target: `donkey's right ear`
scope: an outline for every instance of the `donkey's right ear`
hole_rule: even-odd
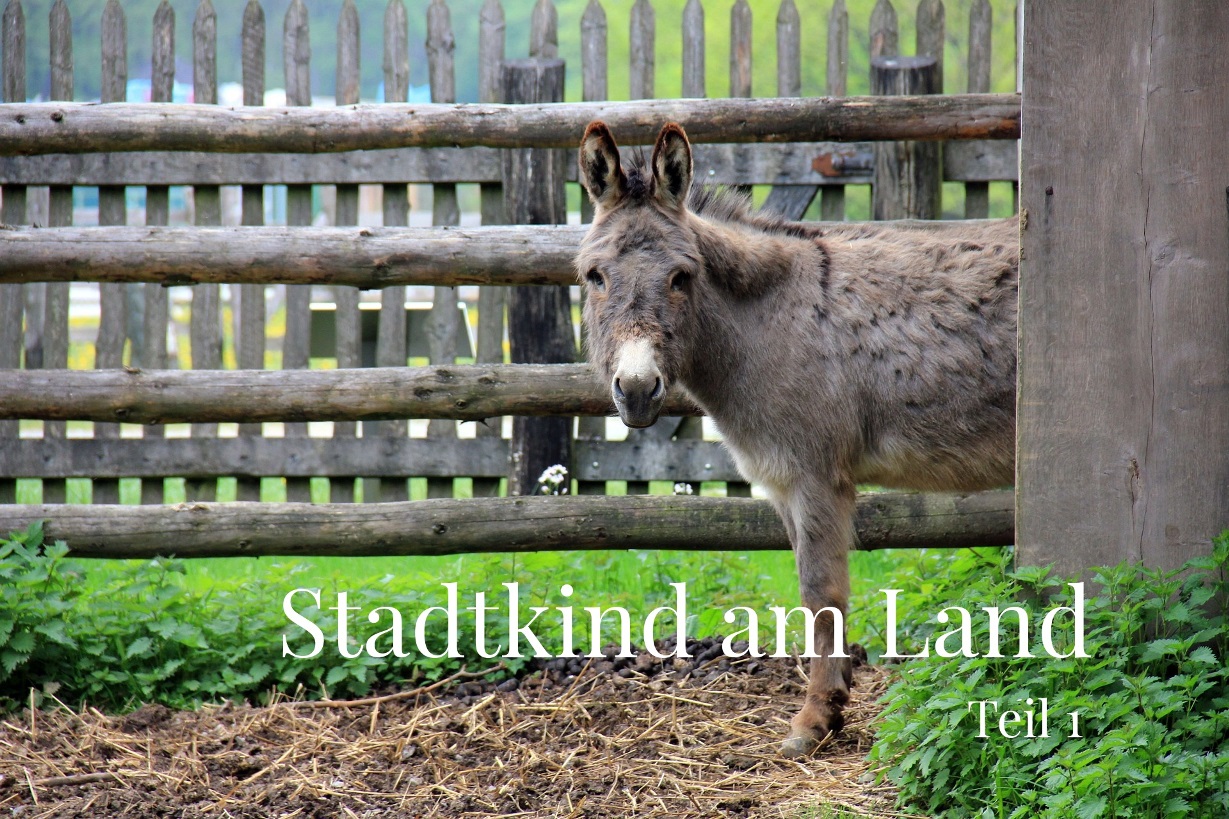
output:
[[[621,168],[618,148],[608,127],[602,121],[593,121],[587,128],[581,142],[579,153],[579,169],[582,182],[595,206],[607,209],[614,207],[626,194],[626,178]]]

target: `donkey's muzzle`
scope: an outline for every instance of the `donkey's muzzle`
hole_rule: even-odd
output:
[[[665,381],[657,365],[651,344],[644,340],[629,341],[621,350],[611,387],[615,404],[621,419],[628,427],[639,428],[648,427],[656,421],[664,402],[666,392]]]

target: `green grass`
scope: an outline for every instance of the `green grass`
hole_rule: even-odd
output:
[[[1225,817],[1229,812],[1229,530],[1217,538],[1211,555],[1190,561],[1180,570],[1166,572],[1129,564],[1091,569],[1085,600],[1085,658],[1050,656],[1033,637],[1033,656],[984,657],[977,648],[989,645],[987,618],[972,617],[974,656],[930,657],[909,661],[886,694],[872,758],[900,789],[903,808],[955,819],[1051,819],[1113,817]],[[1012,569],[1008,559],[955,555],[915,602],[934,614],[949,606],[1022,606],[1035,629],[1052,606],[1072,606],[1072,589],[1042,568]],[[968,703],[997,701],[1003,711],[1025,712],[1028,698],[1048,700],[1049,734],[1009,738],[1000,734],[992,713],[984,737],[980,737],[980,715]],[[1072,652],[1070,620],[1058,629],[1057,654]],[[908,640],[914,647],[946,628],[921,626]],[[1015,646],[1016,625],[1006,626],[1005,646]],[[1080,736],[1071,735],[1071,713],[1080,714]]]

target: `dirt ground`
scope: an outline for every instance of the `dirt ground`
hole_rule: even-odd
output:
[[[0,814],[25,819],[100,817],[211,819],[372,819],[439,816],[593,817],[829,817],[836,806],[864,816],[896,816],[890,789],[872,784],[864,757],[872,741],[870,726],[889,674],[882,668],[858,666],[846,728],[811,759],[786,761],[775,752],[804,688],[803,672],[794,660],[728,660],[714,640],[692,645],[696,660],[659,662],[644,653],[635,659],[549,660],[528,677],[495,683],[479,678],[352,703],[281,702],[267,707],[224,705],[183,713],[152,705],[122,716],[62,710],[12,714],[0,726]]]

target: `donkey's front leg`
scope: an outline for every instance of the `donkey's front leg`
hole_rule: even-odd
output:
[[[844,622],[849,596],[848,549],[853,537],[854,489],[852,482],[842,482],[796,495],[796,501],[786,505],[793,519],[786,522],[795,553],[803,605],[814,614],[814,648],[805,703],[792,721],[790,733],[780,748],[783,756],[794,757],[810,754],[828,734],[840,730],[844,722],[843,709],[847,702],[852,681],[852,664],[844,638]]]

